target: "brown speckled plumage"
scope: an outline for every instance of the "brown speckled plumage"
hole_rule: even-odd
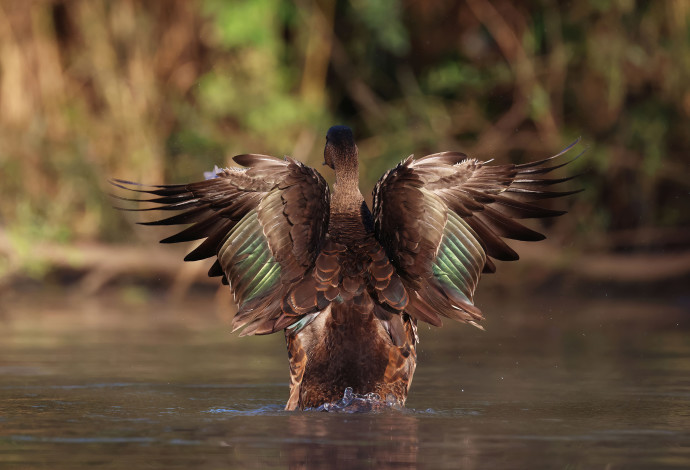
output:
[[[565,164],[549,166],[552,158],[528,164],[490,166],[459,153],[447,152],[404,161],[381,177],[374,190],[374,214],[370,212],[359,189],[358,152],[350,129],[340,125],[329,129],[324,155],[326,164],[336,172],[333,195],[319,173],[297,161],[252,154],[234,157],[244,169],[219,169],[214,178],[192,184],[145,187],[115,179],[115,186],[157,196],[146,201],[159,204],[158,209],[184,211],[148,225],[192,224],[164,243],[206,239],[184,259],[217,258],[208,275],[219,276],[230,285],[239,309],[232,325],[246,335],[285,332],[290,368],[290,394],[286,409],[315,407],[341,399],[346,386],[358,394],[376,393],[382,398],[404,405],[416,366],[417,321],[423,321],[440,327],[442,316],[479,326],[483,314],[473,303],[473,295],[481,273],[496,270],[491,258],[514,261],[518,256],[502,239],[539,240],[544,236],[520,224],[514,219],[553,216],[562,214],[533,204],[541,199],[573,194],[547,189],[570,178],[549,179],[542,176]]]

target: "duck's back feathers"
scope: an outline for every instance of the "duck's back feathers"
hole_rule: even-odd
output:
[[[550,217],[565,213],[541,207],[534,203],[542,199],[568,195],[577,191],[552,191],[544,189],[564,182],[572,178],[549,179],[542,176],[570,162],[550,166],[551,161],[573,147],[577,141],[558,154],[545,160],[519,165],[488,165],[455,152],[438,153],[414,160],[411,156],[382,177],[373,190],[375,233],[412,295],[406,311],[415,318],[436,325],[441,325],[440,315],[474,324],[482,318],[481,311],[473,305],[473,295],[482,272],[494,272],[496,267],[490,258],[509,261],[518,259],[518,254],[504,242],[503,238],[528,241],[542,240],[543,235],[519,223],[515,219]]]
[[[208,274],[212,276],[223,276],[223,283],[229,283],[239,308],[233,323],[235,329],[244,327],[243,334],[266,334],[282,329],[299,320],[299,317],[284,315],[280,304],[290,288],[309,273],[314,264],[328,227],[330,198],[328,186],[317,171],[289,158],[279,159],[263,155],[248,154],[235,157],[236,161],[248,168],[217,170],[215,178],[184,185],[165,185],[145,187],[121,180],[114,180],[114,185],[127,189],[159,196],[146,201],[162,205],[154,209],[185,211],[174,216],[145,224],[150,225],[192,224],[187,228],[161,242],[170,243],[206,239],[184,259],[197,260],[217,256]],[[303,313],[311,313],[314,309],[304,308]]]

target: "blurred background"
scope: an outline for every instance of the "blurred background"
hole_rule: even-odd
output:
[[[690,1],[594,0],[571,1],[501,0],[293,0],[1,0],[0,5],[0,460],[25,469],[63,467],[138,468],[301,468],[368,468],[574,468],[690,468],[690,341]],[[322,166],[326,129],[337,123],[353,127],[361,156],[361,188],[366,198],[382,173],[407,156],[454,150],[497,163],[524,162],[553,155],[581,136],[571,155],[587,150],[580,159],[554,173],[556,177],[582,174],[562,188],[585,191],[547,204],[570,213],[552,220],[526,222],[548,236],[540,243],[508,242],[522,257],[518,263],[497,262],[497,273],[483,277],[475,300],[486,316],[485,332],[450,322],[440,329],[420,325],[419,363],[405,412],[377,415],[283,414],[288,377],[283,334],[241,339],[229,333],[234,307],[229,289],[205,275],[211,262],[184,263],[181,258],[194,247],[157,244],[174,230],[135,224],[156,214],[117,211],[113,205],[138,206],[109,196],[124,194],[107,182],[111,177],[153,184],[191,182],[240,153],[288,154],[313,166],[332,182],[332,171]]]
[[[167,234],[134,225],[138,218],[112,209],[110,177],[156,184],[197,180],[215,165],[229,165],[233,155],[250,152],[293,156],[321,169],[326,128],[338,123],[354,127],[363,162],[362,191],[367,195],[381,174],[404,157],[454,149],[486,161],[517,162],[547,157],[581,136],[580,150],[588,151],[562,174],[584,173],[575,185],[586,191],[554,205],[570,209],[570,215],[546,223],[550,242],[518,249],[525,258],[554,271],[596,281],[666,283],[690,273],[690,180],[690,1],[591,0],[582,2],[354,0],[350,2],[262,0],[228,2],[221,0],[176,1],[6,0],[0,6],[0,286],[68,284],[91,294],[128,275],[161,276],[180,288],[203,279],[206,267],[182,267],[180,246],[159,248],[155,242]]]

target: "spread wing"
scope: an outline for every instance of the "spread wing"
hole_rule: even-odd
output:
[[[544,176],[570,162],[551,164],[576,144],[579,139],[558,154],[544,160],[518,165],[492,165],[472,159],[461,153],[447,152],[429,155],[417,160],[410,157],[382,176],[374,190],[374,213],[376,237],[384,247],[410,294],[410,302],[405,311],[416,318],[437,326],[441,325],[440,315],[474,324],[483,318],[480,310],[473,305],[473,296],[482,272],[495,272],[492,258],[506,261],[519,259],[517,253],[506,244],[503,238],[530,241],[540,240],[546,237],[518,223],[515,219],[550,217],[565,213],[544,208],[536,204],[539,200],[572,194],[579,191],[554,191],[549,189],[574,177],[555,179]]]
[[[245,167],[216,170],[215,177],[197,183],[145,187],[131,182],[114,179],[113,184],[121,188],[157,196],[143,201],[157,204],[156,207],[129,210],[174,210],[182,213],[143,225],[192,225],[160,242],[173,243],[204,239],[202,243],[185,257],[186,261],[217,257],[209,272],[209,276],[222,276],[223,283],[229,284],[239,308],[233,322],[234,329],[244,328],[242,335],[272,333],[288,326],[302,317],[284,313],[281,301],[291,287],[312,270],[328,227],[330,197],[327,184],[317,171],[291,158],[279,159],[262,155],[249,154],[236,156],[234,160]],[[308,307],[299,312],[313,313]]]

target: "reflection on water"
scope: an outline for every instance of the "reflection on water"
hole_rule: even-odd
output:
[[[320,416],[313,416],[313,412],[293,413],[288,418],[288,433],[290,437],[285,444],[288,468],[323,468],[326,462],[334,468],[354,468],[366,464],[369,468],[386,469],[398,469],[417,468],[419,440],[417,417],[400,411],[389,410],[380,414],[366,414],[354,415],[351,421],[342,421],[325,413]]]
[[[287,361],[281,337],[238,338],[230,335],[228,322],[213,315],[213,307],[195,299],[173,306],[156,301],[134,307],[111,299],[89,303],[54,298],[5,302],[0,318],[0,462],[20,468],[59,467],[246,468],[690,468],[690,321],[681,300],[668,299],[664,305],[651,301],[541,299],[537,301],[510,301],[511,312],[503,312],[490,302],[482,303],[488,317],[486,333],[457,325],[431,330],[421,327],[419,364],[406,409],[364,413],[284,412],[287,395]]]

